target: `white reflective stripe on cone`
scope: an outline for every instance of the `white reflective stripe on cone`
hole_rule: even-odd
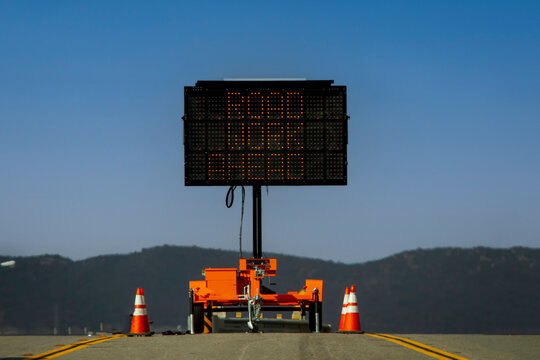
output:
[[[346,314],[347,310],[349,295],[345,295],[344,298],[343,304],[342,306],[342,310],[341,314]]]
[[[357,305],[355,303],[354,305],[350,304],[349,305],[347,308],[347,312],[350,313],[359,313],[359,310]]]
[[[145,308],[136,308],[134,311],[133,316],[142,316],[147,315],[147,309]]]
[[[145,305],[145,301],[144,296],[140,295],[136,295],[135,301],[135,305]]]
[[[356,294],[355,292],[351,292],[349,296],[348,302],[349,300],[349,305],[347,306],[350,306],[352,304],[357,304],[357,299]]]

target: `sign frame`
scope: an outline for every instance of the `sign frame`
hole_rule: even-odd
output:
[[[333,80],[248,80],[234,81],[224,80],[220,81],[197,81],[196,85],[184,87],[184,108],[183,125],[185,186],[212,186],[319,185],[347,185],[347,160],[348,124],[346,86],[333,86]],[[235,137],[241,139],[236,148]],[[280,144],[281,148],[272,148],[273,144]]]

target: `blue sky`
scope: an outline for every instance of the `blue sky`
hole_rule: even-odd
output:
[[[184,187],[182,135],[183,88],[198,81],[238,77],[304,77],[310,79],[329,79],[348,87],[349,139],[349,185],[345,187],[271,187],[263,199],[263,250],[349,262],[377,259],[407,249],[447,246],[540,246],[540,5],[532,1],[429,1],[349,2],[295,1],[291,2],[145,1],[0,1],[0,255],[25,255],[56,253],[76,259],[107,253],[124,253],[162,244],[191,245],[237,250],[240,215],[239,201],[231,210],[224,206],[226,187]],[[243,250],[251,250],[250,195],[248,190]]]

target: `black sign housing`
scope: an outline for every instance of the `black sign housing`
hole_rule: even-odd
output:
[[[333,80],[250,80],[246,81],[198,81],[195,86],[185,86],[184,144],[185,154],[185,185],[347,185],[347,133],[346,86],[332,86]]]

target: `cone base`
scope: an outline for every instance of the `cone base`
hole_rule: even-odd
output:
[[[153,332],[149,332],[145,333],[128,333],[129,338],[130,337],[137,336],[151,336],[155,333]]]
[[[362,330],[358,331],[350,331],[344,330],[340,330],[338,331],[337,332],[337,333],[346,334],[363,334],[366,332]]]

